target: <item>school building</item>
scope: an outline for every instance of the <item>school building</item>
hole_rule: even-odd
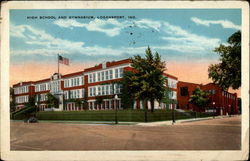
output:
[[[219,115],[233,114],[237,114],[238,112],[238,105],[237,94],[235,93],[230,93],[226,91],[225,91],[213,83],[209,83],[204,85],[186,82],[179,81],[177,85],[178,90],[177,95],[178,104],[178,108],[188,110],[198,111],[215,112]],[[189,103],[190,96],[191,96],[193,92],[196,88],[200,88],[204,91],[209,92],[209,102],[207,106],[202,110],[196,106],[192,104]]]
[[[55,73],[49,78],[36,81],[23,82],[13,85],[16,107],[16,109],[23,108],[31,96],[36,96],[36,104],[41,111],[54,110],[62,111],[63,110],[69,111],[76,110],[82,110],[87,108],[89,110],[105,110],[119,108],[117,109],[122,109],[121,97],[119,99],[119,93],[120,95],[122,86],[116,82],[122,79],[125,71],[135,71],[131,66],[130,58],[122,60],[102,63],[93,67],[87,68],[81,71],[64,75]],[[190,97],[195,89],[199,88],[210,93],[209,98],[209,103],[203,111],[211,112],[215,112],[219,115],[234,114],[238,114],[237,93],[233,94],[223,90],[216,85],[211,83],[205,85],[179,81],[177,77],[166,73],[163,73],[166,78],[166,87],[170,88],[169,99],[177,100],[177,104],[171,104],[167,107],[165,104],[155,101],[154,105],[155,109],[163,109],[167,108],[170,109],[174,108],[186,110],[199,111],[201,109],[190,103],[189,102]],[[50,93],[57,97],[59,101],[59,108],[53,108],[55,109],[48,108],[47,101],[47,94]],[[137,100],[133,102],[133,109],[143,109],[143,104],[141,100]],[[77,104],[75,99],[86,100],[87,102],[87,107],[83,104]],[[102,103],[98,103],[98,98],[102,97]],[[148,107],[150,110],[150,102],[148,102]]]
[[[36,97],[36,103],[41,111],[52,110],[48,108],[47,101],[47,94],[50,93],[57,97],[59,100],[59,108],[52,109],[60,111],[64,110],[68,111],[75,110],[80,110],[84,109],[84,104],[79,105],[73,100],[78,99],[83,100],[87,100],[87,110],[105,110],[119,108],[117,109],[122,109],[121,98],[117,97],[121,92],[122,85],[115,82],[121,80],[125,71],[133,71],[131,64],[130,59],[126,59],[118,61],[105,62],[100,64],[93,67],[87,68],[82,71],[77,72],[64,75],[59,74],[55,72],[51,77],[42,80],[26,82],[21,82],[17,84],[13,85],[16,105],[16,109],[23,108],[28,101],[30,96],[35,95]],[[171,90],[170,95],[170,99],[177,99],[177,85],[178,81],[177,77],[164,73],[164,76],[167,77],[166,84]],[[168,108],[163,104],[155,101],[155,109],[171,108],[177,106],[171,103]],[[133,103],[133,109],[143,109],[142,101],[138,100]],[[102,97],[102,103],[97,103],[98,97]],[[150,108],[150,103],[148,102],[149,110]]]

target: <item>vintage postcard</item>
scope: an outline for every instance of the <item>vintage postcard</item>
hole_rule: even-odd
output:
[[[38,2],[18,1],[1,3],[1,20],[1,159],[6,160],[247,160],[249,151],[248,139],[249,135],[249,7],[247,3],[239,1],[193,2],[165,1],[71,1],[42,1]]]

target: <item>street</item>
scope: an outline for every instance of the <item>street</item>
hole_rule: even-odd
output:
[[[11,150],[92,150],[237,150],[241,149],[241,116],[233,116],[235,117],[219,118],[215,119],[181,123],[173,125],[157,126],[120,125],[116,125],[80,124],[47,123],[37,123],[29,124],[21,122],[15,122],[11,121],[10,125],[11,129]]]

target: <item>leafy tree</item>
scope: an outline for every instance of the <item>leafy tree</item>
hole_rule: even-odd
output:
[[[125,71],[123,77],[123,78],[121,82],[122,86],[121,94],[120,98],[121,96],[121,103],[123,108],[126,109],[133,109],[133,103],[135,99],[134,98],[131,92],[134,89],[130,89],[129,83],[130,84],[132,83],[130,78],[134,74],[130,71]]]
[[[103,97],[97,97],[96,100],[96,104],[99,105],[99,109],[100,107],[103,102]]]
[[[81,108],[82,103],[83,104],[81,99],[76,99],[74,100],[76,107],[77,105],[80,110]]]
[[[16,104],[15,101],[14,89],[11,87],[10,88],[10,112],[14,112],[16,110],[15,107]]]
[[[209,93],[204,91],[199,88],[196,88],[193,92],[189,100],[189,104],[190,103],[197,106],[201,109],[204,109],[205,107],[209,102]]]
[[[150,101],[151,107],[151,112],[155,111],[154,110],[154,102],[155,100],[159,101],[163,98],[165,89],[164,85],[166,81],[165,76],[164,78],[163,73],[165,69],[165,62],[161,61],[161,57],[160,56],[157,52],[153,55],[151,49],[148,47],[145,52],[145,58],[142,58],[142,57],[138,55],[135,56],[131,59],[132,63],[132,67],[137,71],[130,75],[130,81],[133,82],[129,85],[132,93],[135,99],[143,100],[145,108],[147,108],[147,101]]]
[[[59,108],[59,101],[55,96],[50,93],[48,93],[47,96],[47,103],[49,108],[55,107],[53,108]]]
[[[220,56],[220,61],[222,61],[218,64],[213,64],[209,66],[208,70],[209,74],[209,78],[212,78],[213,82],[218,85],[225,90],[227,90],[230,86],[234,89],[238,89],[241,85],[241,32],[237,31],[229,37],[227,42],[230,44],[226,46],[226,45],[221,44],[217,49],[216,47],[214,51],[218,53]]]
[[[170,105],[171,104],[177,104],[177,100],[173,99],[170,98],[170,96],[171,90],[169,88],[165,88],[164,96],[163,97],[161,101],[161,102],[166,104],[166,106]]]
[[[35,107],[35,101],[36,95],[31,95],[30,97],[29,95],[28,101],[29,102],[24,105],[27,107]]]
[[[240,115],[242,112],[242,106],[241,102],[242,104],[241,98],[239,98],[237,99],[238,103],[238,108]]]

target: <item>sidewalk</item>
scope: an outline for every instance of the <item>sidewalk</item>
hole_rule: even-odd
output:
[[[129,125],[147,126],[167,126],[172,125],[184,123],[182,122],[191,122],[205,120],[216,119],[230,117],[225,115],[224,115],[222,116],[209,117],[199,118],[193,118],[189,119],[175,120],[175,123],[173,124],[172,121],[172,120],[165,121],[147,122],[124,122],[118,121],[118,124],[114,124],[116,123],[113,121],[74,121],[56,120],[39,120],[40,123],[56,123],[73,124],[77,124],[94,125]],[[23,120],[12,120],[10,121],[17,122],[23,122]],[[231,117],[234,117],[234,115],[231,115]]]
[[[144,126],[164,126],[171,125],[180,124],[184,122],[191,122],[205,120],[217,119],[221,118],[225,118],[230,117],[230,116],[222,115],[224,116],[207,117],[203,118],[196,118],[188,119],[176,120],[174,124],[173,124],[172,120],[168,121],[160,121],[156,122],[142,123],[138,123],[135,125]],[[232,117],[236,116],[235,115],[231,115],[231,118]]]

